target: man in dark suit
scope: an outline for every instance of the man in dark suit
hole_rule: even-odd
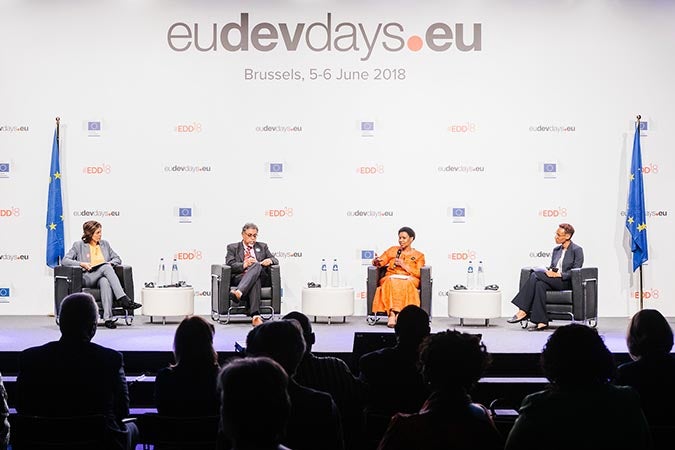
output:
[[[584,259],[583,249],[570,241],[575,231],[573,226],[567,223],[561,223],[556,231],[555,242],[559,245],[553,249],[550,267],[545,270],[534,270],[527,281],[511,302],[519,308],[515,315],[506,322],[511,323],[518,323],[528,319],[537,325],[529,331],[540,331],[548,328],[548,318],[545,307],[546,291],[558,291],[571,289],[571,268],[582,268]]]
[[[353,376],[347,364],[341,359],[330,356],[317,356],[311,351],[316,338],[309,319],[306,315],[297,311],[293,311],[283,316],[284,320],[295,320],[300,324],[306,345],[305,353],[293,377],[297,384],[331,394],[341,415],[341,421],[344,432],[345,448],[350,449],[360,448],[362,438],[362,395],[363,387],[361,382]]]
[[[134,448],[138,432],[134,424],[125,425],[121,420],[129,415],[129,396],[121,353],[90,342],[96,331],[98,310],[93,297],[85,293],[75,293],[66,297],[61,304],[59,319],[61,334],[60,340],[24,350],[20,355],[16,405],[17,410],[20,414],[53,417],[104,415],[107,424],[109,448],[119,449]]]
[[[430,393],[417,367],[420,343],[430,334],[429,317],[425,311],[414,305],[408,305],[399,313],[395,327],[397,342],[396,347],[384,348],[364,355],[359,359],[360,379],[366,384],[367,398],[365,407],[366,427],[369,441],[379,442],[387,427],[392,416],[396,413],[417,413]]]
[[[305,351],[305,344],[299,324],[293,320],[269,321],[252,329],[247,336],[246,345],[246,355],[270,357],[282,366],[289,376],[288,393],[291,403],[291,408],[285,436],[281,443],[292,450],[344,450],[344,442],[339,413],[331,396],[327,393],[308,388],[297,383],[293,377]],[[264,403],[259,407],[264,408]]]
[[[278,261],[269,250],[267,244],[257,241],[258,227],[252,223],[246,223],[242,228],[242,241],[227,245],[226,264],[230,266],[232,270],[231,284],[237,287],[230,292],[230,300],[235,303],[239,303],[243,298],[248,300],[249,313],[255,326],[263,322],[260,316],[260,307],[261,287],[270,283],[269,266],[278,264]]]

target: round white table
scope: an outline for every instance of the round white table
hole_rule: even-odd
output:
[[[346,316],[354,316],[354,289],[350,287],[323,287],[321,288],[302,288],[302,311],[305,315],[314,316],[314,323],[317,316],[326,316],[328,320],[329,325],[332,317],[343,317],[343,323],[346,322]]]
[[[475,319],[485,319],[485,326],[489,326],[489,319],[501,317],[501,291],[487,290],[454,290],[452,287],[448,292],[448,317],[455,317],[460,319],[460,326],[464,326],[464,318]]]
[[[161,316],[165,325],[167,316],[189,316],[194,314],[194,289],[191,287],[169,287],[167,288],[143,288],[141,293],[143,306],[142,311],[143,315],[150,316],[150,322],[153,323],[153,316]]]

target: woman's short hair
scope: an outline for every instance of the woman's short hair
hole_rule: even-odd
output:
[[[602,384],[608,383],[615,373],[615,364],[614,359],[601,337],[595,329],[581,324],[571,324],[559,328],[550,336],[541,354],[541,363],[545,376],[556,386],[572,386]]]
[[[278,363],[267,357],[248,357],[233,360],[224,367],[219,377],[219,388],[221,395],[221,416],[224,434],[237,444],[248,443],[255,443],[261,446],[266,445],[277,444],[282,437],[290,414],[290,400],[287,392],[288,376]]]
[[[669,324],[663,315],[659,311],[651,309],[645,309],[636,313],[632,318],[629,325],[626,341],[630,354],[637,357],[670,353],[673,346],[673,332]]]
[[[83,234],[81,238],[85,243],[89,243],[91,240],[95,232],[102,227],[101,223],[94,220],[84,222],[83,227]]]
[[[570,235],[570,238],[574,235],[575,231],[574,227],[571,224],[567,223],[561,223],[560,225],[559,223],[559,228],[563,229],[565,232],[566,233]]]
[[[399,235],[402,232],[404,232],[408,234],[411,238],[415,239],[415,233],[413,229],[409,227],[405,226],[403,227],[401,227],[398,231]]]
[[[426,337],[420,347],[419,365],[425,381],[429,383],[433,389],[448,390],[446,389],[462,388],[468,392],[479,379],[491,362],[491,358],[479,335],[470,334],[447,330]]]
[[[176,365],[189,366],[218,366],[218,356],[213,346],[213,339],[215,331],[214,325],[208,322],[200,316],[193,316],[183,320],[176,329],[173,346]]]

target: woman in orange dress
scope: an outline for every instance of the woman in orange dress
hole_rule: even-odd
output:
[[[415,238],[415,232],[409,227],[402,227],[398,232],[398,238],[399,246],[392,246],[381,255],[374,258],[372,264],[377,267],[387,267],[385,275],[381,278],[373,300],[373,313],[386,312],[388,316],[388,326],[391,328],[395,326],[398,313],[406,306],[412,304],[420,307],[420,300],[418,290],[420,282],[420,270],[425,264],[425,258],[424,254],[412,248],[411,245]]]

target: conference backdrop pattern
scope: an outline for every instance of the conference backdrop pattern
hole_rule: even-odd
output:
[[[558,222],[571,222],[577,230],[574,240],[585,248],[586,265],[600,267],[600,316],[626,316],[637,310],[637,277],[631,270],[625,212],[635,114],[643,115],[642,148],[650,259],[644,269],[645,305],[675,316],[675,303],[669,286],[673,197],[674,92],[670,85],[675,76],[675,6],[662,2],[603,1],[309,2],[288,1],[268,2],[73,2],[53,2],[4,2],[0,25],[3,59],[0,87],[0,314],[46,314],[53,310],[53,274],[45,264],[47,188],[55,116],[61,117],[61,161],[66,249],[81,236],[81,223],[92,218],[103,223],[105,236],[127,264],[132,264],[137,287],[155,278],[159,258],[177,259],[182,279],[196,287],[195,313],[209,313],[210,264],[224,262],[226,244],[238,240],[242,223],[253,220],[282,265],[283,312],[300,308],[301,287],[308,281],[318,282],[321,259],[338,259],[341,284],[355,287],[355,313],[365,315],[365,268],[373,254],[396,244],[396,229],[406,224],[418,232],[414,247],[424,252],[434,272],[433,316],[446,316],[448,287],[465,283],[468,260],[485,262],[486,281],[503,287],[503,315],[510,315],[520,266],[548,264]]]

